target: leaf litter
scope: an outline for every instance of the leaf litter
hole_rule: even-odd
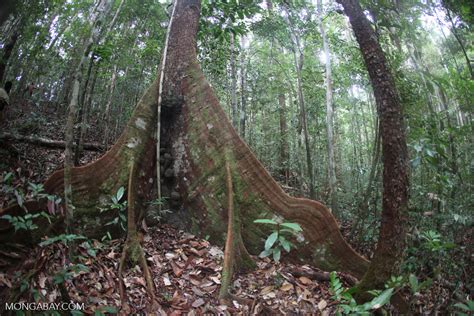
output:
[[[92,241],[93,251],[83,243],[77,246],[78,258],[74,265],[67,261],[67,247],[60,242],[32,249],[31,258],[37,258],[41,265],[35,264],[33,271],[31,263],[27,260],[20,266],[11,267],[11,271],[0,271],[0,301],[6,301],[12,293],[19,293],[17,300],[21,302],[56,302],[72,301],[85,304],[84,314],[93,314],[96,310],[116,312],[122,315],[153,312],[164,315],[260,315],[333,314],[335,306],[326,280],[320,281],[313,276],[325,274],[316,268],[288,263],[275,263],[266,258],[262,259],[255,257],[257,268],[247,273],[235,275],[232,290],[233,295],[253,303],[246,305],[234,300],[230,306],[219,304],[218,295],[221,280],[223,249],[188,233],[176,230],[166,224],[158,227],[150,228],[143,240],[143,246],[154,280],[157,298],[160,306],[158,310],[150,311],[150,304],[146,290],[146,283],[141,270],[138,265],[127,270],[123,277],[127,295],[127,310],[121,309],[121,302],[118,288],[118,266],[124,239],[114,240],[102,243],[96,240]],[[351,281],[343,274],[338,274],[341,279]]]

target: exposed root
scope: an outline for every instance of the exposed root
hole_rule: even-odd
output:
[[[123,274],[127,258],[129,258],[133,265],[138,264],[143,272],[146,284],[147,292],[152,303],[151,310],[155,310],[159,305],[156,300],[154,283],[145,256],[143,249],[140,243],[139,235],[137,230],[135,214],[136,210],[136,190],[135,183],[137,175],[135,164],[133,161],[130,168],[128,187],[128,205],[127,228],[127,237],[119,264],[119,269],[118,273],[119,277],[119,291],[123,310],[125,311],[129,310],[128,304],[126,298],[126,293],[123,278]]]
[[[234,300],[248,305],[252,302],[247,300],[236,297],[230,293],[230,286],[232,282],[232,278],[235,270],[243,266],[242,262],[246,262],[242,258],[246,256],[250,259],[250,257],[244,245],[240,232],[238,217],[238,213],[234,212],[233,197],[234,193],[233,188],[231,171],[229,162],[227,161],[225,165],[226,173],[227,196],[228,208],[228,218],[227,235],[225,247],[223,268],[222,275],[221,286],[219,294],[219,299],[222,304],[230,304]],[[238,251],[239,256],[236,255]]]

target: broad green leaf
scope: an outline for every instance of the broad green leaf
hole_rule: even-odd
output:
[[[395,289],[391,288],[385,290],[378,296],[371,301],[363,305],[367,309],[365,310],[373,309],[377,309],[383,306],[389,302],[394,290]]]
[[[278,232],[273,232],[273,233],[269,235],[265,243],[265,250],[269,250],[274,244],[278,237]]]
[[[281,226],[284,227],[292,229],[294,231],[298,232],[302,231],[302,229],[300,225],[296,223],[282,223]]]
[[[473,310],[469,308],[466,304],[461,303],[458,303],[454,304],[454,306],[459,308],[465,311],[471,311]]]
[[[270,224],[277,225],[278,223],[270,219],[256,219],[255,221],[254,219],[254,223]]]
[[[124,194],[125,190],[123,186],[119,188],[116,195],[117,201],[120,201],[122,198]]]
[[[269,256],[272,252],[271,250],[266,250],[262,251],[259,255],[260,258],[264,258]]]
[[[413,274],[410,274],[409,279],[409,283],[411,288],[413,292],[418,292],[418,289],[419,285],[417,277]]]
[[[273,259],[277,262],[279,262],[281,256],[281,252],[280,247],[279,249],[278,247],[273,249]]]
[[[290,252],[291,248],[291,243],[287,240],[283,237],[285,236],[279,236],[279,241],[283,248],[286,252]]]

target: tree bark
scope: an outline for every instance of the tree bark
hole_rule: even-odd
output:
[[[385,281],[393,275],[398,275],[398,264],[401,259],[405,244],[407,217],[408,188],[407,151],[401,104],[392,75],[376,35],[357,0],[337,0],[344,8],[345,12],[348,16],[365,62],[374,91],[380,123],[382,139],[383,171],[383,206],[379,238],[373,259],[366,274],[358,285],[359,290],[364,291],[377,288],[382,289]]]

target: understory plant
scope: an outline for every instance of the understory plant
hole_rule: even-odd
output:
[[[294,235],[302,231],[300,224],[288,222],[279,223],[271,219],[258,219],[253,222],[255,223],[264,224],[271,226],[272,230],[271,234],[266,238],[264,249],[259,255],[262,259],[271,255],[276,262],[280,261],[282,250],[285,250],[288,254],[295,245],[288,240],[287,237]]]
[[[125,189],[122,185],[117,191],[114,195],[111,196],[110,200],[101,207],[100,210],[101,213],[107,211],[113,210],[117,210],[117,215],[114,219],[109,222],[105,224],[106,226],[113,225],[119,225],[123,231],[126,231],[127,221],[126,211],[127,207],[127,200],[121,201],[125,193]]]
[[[354,292],[354,288],[345,288],[335,272],[334,271],[330,273],[330,289],[333,295],[333,299],[338,302],[336,313],[336,315],[370,315],[371,311],[378,310],[389,302],[394,292],[394,288],[388,288],[382,291],[368,291],[375,297],[370,301],[363,304],[358,304],[353,296]]]

